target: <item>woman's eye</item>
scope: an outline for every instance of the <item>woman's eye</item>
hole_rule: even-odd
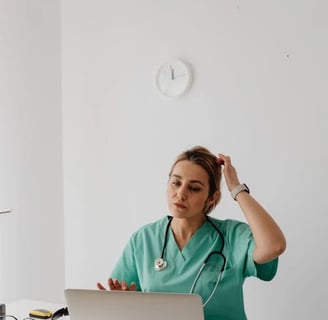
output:
[[[172,183],[172,185],[176,186],[180,186],[180,182],[175,180],[174,180],[170,183]]]
[[[195,187],[191,186],[190,188],[189,186],[189,190],[192,192],[198,192],[202,189],[199,187]]]

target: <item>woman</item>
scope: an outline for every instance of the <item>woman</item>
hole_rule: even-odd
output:
[[[133,234],[108,281],[108,285],[111,290],[130,290],[160,292],[195,293],[200,295],[203,300],[205,320],[218,319],[246,319],[243,300],[243,283],[246,277],[255,276],[263,280],[269,281],[275,276],[278,263],[278,256],[285,250],[286,244],[284,236],[279,227],[269,214],[250,194],[246,184],[240,184],[237,173],[231,162],[230,157],[222,154],[217,157],[205,148],[198,146],[184,152],[177,158],[170,171],[167,192],[168,205],[171,215],[144,226]],[[218,220],[208,216],[218,203],[221,196],[220,184],[222,170],[227,187],[235,201],[237,201],[248,223],[232,220]],[[98,289],[105,290],[103,284],[97,283]]]

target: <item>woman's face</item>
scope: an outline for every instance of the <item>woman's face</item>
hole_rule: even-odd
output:
[[[168,206],[171,213],[175,218],[199,218],[199,215],[203,215],[205,207],[208,205],[209,183],[209,177],[206,171],[200,166],[188,160],[182,160],[175,164],[168,182],[167,193]]]

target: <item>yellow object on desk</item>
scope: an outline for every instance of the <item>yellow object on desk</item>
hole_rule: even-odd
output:
[[[50,310],[42,309],[35,309],[31,311],[30,310],[29,315],[30,317],[42,319],[47,319],[52,317],[52,312],[48,311]]]
[[[56,303],[49,302],[38,300],[20,299],[22,300],[18,300],[6,303],[6,314],[9,315],[14,315],[17,319],[21,320],[27,317],[29,317],[29,312],[32,310],[40,309],[44,309],[48,310],[54,314],[56,310],[57,310],[63,307],[63,306],[62,302]],[[68,316],[64,316],[66,317],[62,320],[68,320],[71,318]]]

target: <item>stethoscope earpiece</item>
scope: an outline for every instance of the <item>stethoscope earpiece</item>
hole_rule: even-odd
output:
[[[154,263],[154,267],[155,271],[160,271],[164,270],[167,266],[167,262],[162,258],[159,258],[155,259]]]

